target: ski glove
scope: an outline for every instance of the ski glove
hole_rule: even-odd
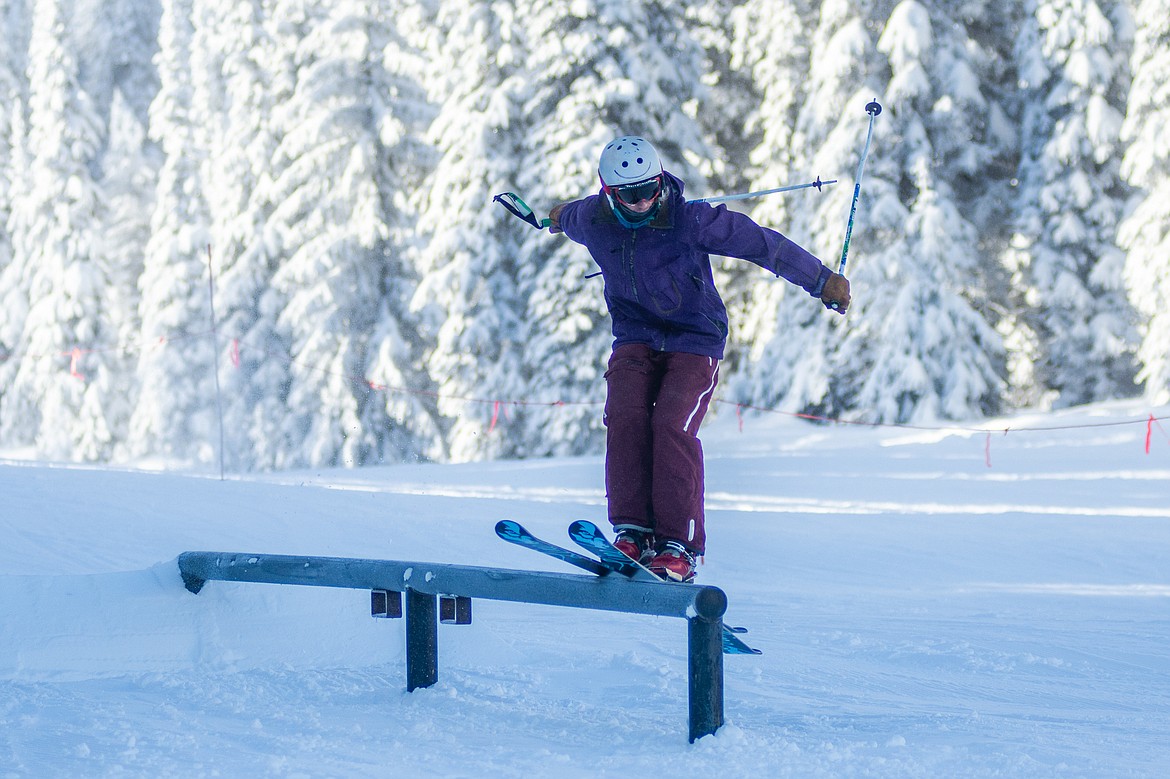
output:
[[[837,273],[833,273],[825,283],[821,295],[821,299],[824,305],[840,314],[844,315],[851,301],[849,280]],[[834,302],[837,308],[833,307]]]
[[[559,215],[567,203],[556,204],[550,211],[549,216],[550,225],[548,229],[551,234],[557,234],[562,232],[559,223]]]

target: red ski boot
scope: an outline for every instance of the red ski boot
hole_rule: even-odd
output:
[[[657,552],[646,565],[650,571],[664,580],[668,581],[685,583],[694,580],[696,573],[696,564],[695,555],[682,544],[676,541],[666,541],[659,546]]]
[[[645,565],[654,554],[654,538],[651,532],[640,528],[620,527],[612,545],[631,559]]]

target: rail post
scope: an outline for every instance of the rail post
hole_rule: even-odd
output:
[[[723,724],[724,714],[722,620],[718,618],[711,620],[696,616],[688,619],[689,739],[691,743],[704,736],[715,733]]]
[[[412,692],[416,689],[429,687],[436,683],[438,674],[437,620],[437,596],[408,589],[406,593],[406,671],[408,692]]]

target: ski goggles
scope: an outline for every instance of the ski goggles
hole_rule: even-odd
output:
[[[658,176],[648,180],[632,184],[607,187],[607,191],[627,205],[633,205],[645,200],[653,200],[660,194],[662,187],[662,177]]]

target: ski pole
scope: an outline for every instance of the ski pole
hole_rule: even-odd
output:
[[[498,202],[502,205],[511,213],[536,229],[541,230],[550,226],[551,222],[548,218],[538,219],[531,208],[516,193],[504,192],[494,196],[493,201]],[[837,183],[837,180],[822,181],[818,176],[816,180],[812,182],[775,188],[766,190],[731,195],[717,196],[688,201],[688,203],[713,203],[746,199],[784,192],[810,188],[815,188],[819,191],[825,186]]]
[[[859,198],[864,167],[868,153],[874,121],[877,115],[881,113],[882,107],[875,99],[866,105],[865,109],[870,118],[865,143],[857,171],[855,185],[845,238],[838,271],[838,275],[844,275],[849,245]],[[833,308],[838,308],[834,303]]]
[[[815,181],[803,184],[792,185],[760,191],[729,195],[704,198],[688,201],[692,203],[713,203],[746,199],[778,193],[814,187],[819,191],[825,186],[836,183],[838,180],[822,181],[818,176]]]

